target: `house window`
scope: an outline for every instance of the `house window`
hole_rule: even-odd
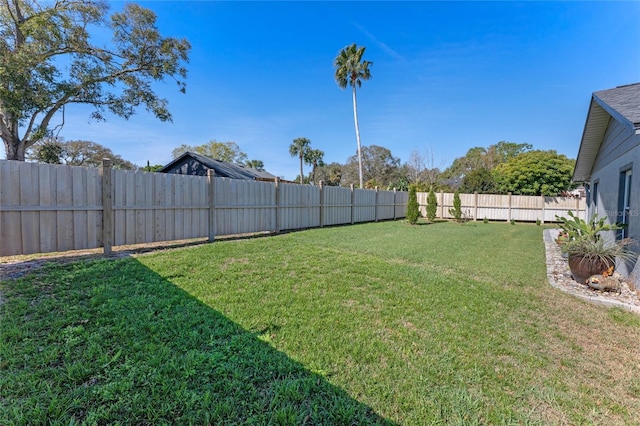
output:
[[[631,183],[632,169],[628,169],[620,172],[619,186],[618,209],[618,222],[628,226],[617,232],[617,239],[623,239],[629,237],[629,231],[628,227],[629,223],[630,207]]]

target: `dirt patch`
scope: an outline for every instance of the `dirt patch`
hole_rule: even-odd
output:
[[[0,257],[0,280],[16,279],[34,272],[49,264],[55,264],[62,265],[84,260],[105,259],[117,259],[140,254],[203,244],[207,243],[207,239],[193,239],[191,240],[182,240],[178,241],[144,244],[119,246],[115,247],[110,255],[105,255],[102,248],[73,251],[40,254]]]
[[[34,272],[49,264],[57,264],[62,265],[84,260],[103,259],[116,259],[148,253],[201,245],[209,243],[208,238],[193,239],[131,245],[114,246],[110,255],[105,255],[102,248],[52,253],[41,253],[28,255],[8,256],[0,257],[0,281],[10,279],[16,279]],[[263,237],[273,235],[272,233],[261,232],[259,233],[241,234],[217,237],[215,241],[228,240],[239,240]]]

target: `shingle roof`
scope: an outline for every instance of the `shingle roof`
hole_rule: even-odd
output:
[[[216,175],[223,177],[238,179],[253,180],[272,180],[277,177],[265,171],[261,171],[251,168],[214,159],[206,156],[191,152],[186,152],[160,169],[160,172],[165,172],[170,169],[173,165],[178,163],[188,156],[205,165],[206,167],[215,171]]]
[[[617,87],[612,89],[595,92],[593,96],[601,100],[603,104],[608,105],[613,111],[610,112],[616,112],[633,125],[635,129],[640,129],[640,83]]]
[[[633,129],[636,133],[640,133],[640,83],[629,84],[611,89],[594,92],[592,96],[573,175],[573,181],[578,182],[588,181],[597,155],[604,138],[605,133],[611,117]]]

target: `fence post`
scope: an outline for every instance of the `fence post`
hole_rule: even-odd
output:
[[[215,205],[214,201],[215,191],[215,170],[210,168],[207,172],[207,176],[209,199],[209,235],[208,239],[210,242],[214,242],[216,231],[216,224]]]
[[[474,221],[477,221],[478,205],[478,192],[476,191],[474,191]]]
[[[114,226],[113,220],[112,185],[111,160],[104,157],[102,164],[101,175],[102,191],[102,209],[103,207],[102,224],[103,252],[106,256],[112,253],[113,236]]]
[[[354,184],[352,184],[350,185],[351,195],[351,224],[354,224],[355,208],[355,197]]]
[[[281,214],[280,207],[281,202],[280,197],[280,178],[276,177],[274,181],[275,185],[275,202],[276,206],[275,223],[276,221],[275,228],[275,233],[280,233],[280,223],[281,217],[280,219]]]
[[[378,220],[378,215],[379,197],[379,190],[378,186],[375,186],[375,208],[374,213],[375,218],[374,221],[377,222]]]
[[[512,199],[512,193],[510,192],[508,192],[508,213],[507,222],[509,222],[511,221],[511,217]]]
[[[393,219],[396,220],[397,199],[397,188],[394,188],[394,193],[393,210]]]
[[[324,185],[322,179],[318,184],[320,200],[320,210],[319,214],[320,218],[319,217],[321,229],[324,225]]]
[[[545,196],[543,195],[541,195],[542,206],[541,209],[541,216],[540,221],[541,219],[541,224],[544,224],[545,212],[545,207],[546,203]]]
[[[445,191],[441,190],[440,197],[439,206],[440,204],[440,219],[444,219],[444,192]],[[427,206],[428,204],[428,197],[427,199]]]

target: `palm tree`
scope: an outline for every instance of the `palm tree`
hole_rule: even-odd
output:
[[[361,146],[358,122],[357,114],[356,87],[361,87],[362,80],[369,80],[371,76],[369,68],[373,63],[362,59],[364,53],[366,48],[362,47],[358,48],[355,43],[342,49],[334,61],[335,71],[335,79],[340,88],[345,89],[349,84],[352,88],[353,106],[359,168],[359,178],[360,188],[363,188],[363,180],[362,163]]]
[[[289,148],[289,152],[292,157],[299,157],[300,161],[300,183],[303,184],[303,159],[307,156],[310,149],[309,145],[311,141],[309,139],[302,137],[293,140],[293,142]]]
[[[248,160],[244,163],[246,167],[252,168],[258,171],[265,171],[264,169],[264,165],[263,161],[259,160]]]
[[[324,166],[323,158],[324,154],[323,150],[313,149],[308,149],[307,154],[304,159],[305,163],[312,166],[312,182],[315,183],[315,174],[317,166]]]

